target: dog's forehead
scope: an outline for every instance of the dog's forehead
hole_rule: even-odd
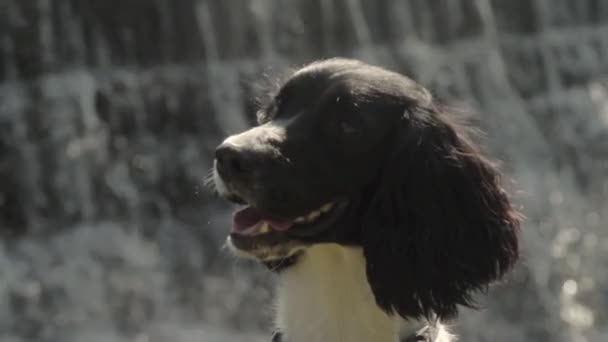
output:
[[[311,63],[295,71],[286,81],[282,86],[280,91],[289,92],[293,88],[298,88],[298,90],[321,91],[341,80],[338,76],[345,73],[363,69],[369,66],[359,61],[340,59],[333,59]]]
[[[331,59],[313,62],[300,68],[293,74],[316,73],[331,73],[368,66],[370,66],[360,61],[356,60],[338,58]]]
[[[279,90],[280,97],[282,96],[286,97],[292,94],[312,93],[316,94],[321,93],[331,88],[332,91],[341,92],[359,92],[373,89],[378,92],[385,92],[391,93],[397,88],[401,87],[405,89],[413,88],[417,83],[402,75],[380,67],[370,65],[356,61],[349,61],[346,63],[337,63],[334,61],[313,63],[298,70],[289,77]]]
[[[318,70],[312,69],[308,69],[303,71],[298,71],[291,76],[280,88],[278,94],[279,97],[284,97],[311,94],[319,94],[326,90],[336,80],[332,80],[332,74],[328,72],[321,72]]]

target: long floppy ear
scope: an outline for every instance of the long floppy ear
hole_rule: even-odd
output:
[[[430,317],[449,318],[457,314],[457,305],[473,307],[472,293],[486,290],[488,283],[498,279],[513,266],[518,257],[518,232],[521,219],[519,213],[513,209],[507,194],[500,184],[499,174],[495,166],[482,155],[478,149],[466,136],[463,126],[451,121],[449,112],[432,104],[428,107],[412,109],[408,118],[404,119],[394,145],[395,149],[373,190],[361,231],[367,265],[367,277],[379,307],[390,313],[395,312],[404,317]]]

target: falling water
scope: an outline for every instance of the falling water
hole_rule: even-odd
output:
[[[277,74],[287,67],[328,56],[353,56],[409,74],[451,105],[477,113],[475,118],[487,133],[484,141],[513,181],[511,188],[528,218],[523,234],[524,260],[506,284],[496,286],[482,303],[486,310],[464,313],[454,327],[466,341],[607,341],[608,333],[608,111],[608,2],[601,0],[556,0],[466,1],[381,0],[129,1],[0,0],[0,235],[0,341],[250,341],[263,335],[269,323],[271,289],[269,276],[253,265],[230,260],[221,250],[229,209],[200,186],[210,167],[213,148],[225,136],[249,125],[258,88],[253,82]]]

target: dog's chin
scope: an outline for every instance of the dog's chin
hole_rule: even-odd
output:
[[[227,247],[237,256],[256,260],[266,263],[277,263],[294,257],[301,253],[309,246],[317,242],[335,225],[345,213],[348,204],[347,200],[335,200],[322,205],[317,209],[289,220],[274,221],[261,219],[250,226],[244,228],[240,226],[238,221],[245,211],[254,211],[253,206],[247,206],[235,213],[233,227],[226,241]]]

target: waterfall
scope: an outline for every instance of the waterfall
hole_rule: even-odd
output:
[[[249,341],[263,335],[270,323],[270,304],[272,280],[263,270],[247,262],[233,260],[221,250],[231,209],[203,188],[202,182],[212,164],[213,149],[224,137],[251,125],[260,82],[274,79],[289,67],[328,56],[352,56],[408,74],[429,88],[439,99],[469,114],[485,130],[484,144],[501,162],[515,199],[528,217],[522,234],[525,259],[505,284],[494,286],[489,297],[480,299],[484,310],[463,313],[454,327],[464,341],[608,341],[608,173],[608,0],[429,1],[425,0],[251,0],[116,1],[0,0],[0,275],[0,341]]]

